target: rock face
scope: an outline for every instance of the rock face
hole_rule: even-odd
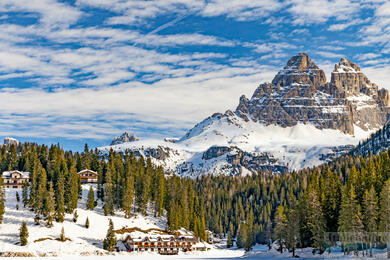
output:
[[[327,84],[325,75],[304,52],[289,59],[286,66],[275,76],[271,83],[263,83],[256,90],[250,100],[243,95],[235,112],[246,120],[252,120],[269,125],[274,124],[284,127],[289,127],[301,123],[310,123],[321,129],[336,129],[348,134],[354,134],[354,124],[365,131],[382,127],[388,119],[389,93],[384,89],[378,90],[378,86],[370,82],[357,65],[344,58],[336,65],[331,77],[331,81]]]
[[[11,144],[15,145],[18,145],[19,143],[19,141],[17,139],[9,137],[5,137],[4,140],[4,145],[13,145]]]
[[[137,137],[133,134],[132,135],[128,132],[124,132],[121,136],[114,137],[114,138],[110,145],[115,145],[124,143],[129,142],[131,142],[138,141]]]

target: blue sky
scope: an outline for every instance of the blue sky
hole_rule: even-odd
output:
[[[11,136],[21,140],[42,143],[61,143],[67,149],[80,150],[87,141],[91,147],[108,144],[113,137],[127,130],[142,138],[180,137],[193,125],[213,113],[235,108],[241,94],[250,96],[259,83],[272,80],[275,73],[285,64],[289,57],[299,52],[307,52],[326,73],[328,80],[334,64],[343,56],[359,64],[370,79],[381,87],[390,88],[389,78],[390,72],[390,2],[385,1],[319,0],[229,0],[149,0],[82,0],[70,1],[48,0],[0,0],[0,136]]]

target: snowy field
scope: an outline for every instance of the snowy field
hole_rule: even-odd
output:
[[[65,259],[76,259],[77,256],[83,256],[82,259],[95,259],[100,255],[99,259],[103,259],[115,257],[115,259],[127,259],[131,256],[146,258],[162,257],[155,254],[141,253],[131,253],[123,252],[109,253],[102,248],[102,244],[108,229],[109,217],[113,220],[115,230],[119,229],[123,227],[137,227],[143,229],[156,228],[165,229],[166,222],[166,218],[156,218],[152,216],[145,216],[137,215],[127,220],[122,212],[116,212],[115,216],[104,216],[101,205],[97,206],[94,211],[86,210],[86,201],[89,188],[89,185],[83,185],[83,196],[79,203],[77,211],[79,216],[76,223],[73,222],[73,214],[66,214],[64,223],[60,223],[54,222],[54,226],[50,228],[45,227],[43,220],[40,225],[34,225],[34,213],[23,207],[22,202],[17,203],[16,198],[16,192],[18,192],[21,198],[22,189],[6,189],[6,205],[3,224],[0,225],[0,252],[14,252],[29,253],[35,256],[45,257],[58,256]],[[240,250],[235,251],[223,249],[218,249],[211,246],[212,250],[205,252],[195,252],[181,253],[177,257],[183,258],[216,257],[240,257],[245,253]],[[28,243],[26,246],[19,246],[19,231],[22,221],[26,222],[29,234]],[[62,227],[64,227],[66,237],[71,240],[64,242],[55,240],[60,234]],[[89,218],[90,226],[87,230],[84,225],[87,217]],[[126,235],[117,235],[118,241],[124,238]],[[46,238],[48,239],[38,242],[37,240]],[[19,204],[19,210],[15,209],[17,204]]]

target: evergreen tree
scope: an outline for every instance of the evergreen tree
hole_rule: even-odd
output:
[[[245,224],[243,223],[241,223],[238,231],[237,238],[237,247],[240,248],[244,248],[246,244],[247,234],[247,228]]]
[[[64,177],[63,172],[60,172],[59,176],[58,176],[56,192],[56,221],[62,223],[64,220],[65,209],[64,192]]]
[[[286,235],[286,248],[290,251],[292,252],[293,257],[295,257],[295,251],[298,245],[300,239],[299,228],[299,223],[300,223],[299,219],[299,215],[296,209],[295,210],[296,204],[295,202],[287,212],[287,216]]]
[[[22,196],[23,205],[25,208],[28,203],[28,182],[24,182],[26,183],[23,183]]]
[[[324,251],[324,238],[326,225],[325,220],[323,215],[318,193],[314,187],[308,187],[308,205],[307,212],[308,216],[307,223],[309,229],[312,235],[312,245],[314,250],[318,250],[321,255]]]
[[[88,230],[90,223],[89,222],[89,218],[87,217],[85,222],[85,226]]]
[[[360,206],[357,202],[355,191],[353,186],[345,186],[343,193],[339,222],[339,231],[341,240],[345,244],[351,241],[349,240],[350,234],[354,234],[355,238],[361,237],[362,232],[364,227],[363,226]]]
[[[131,208],[133,203],[134,191],[134,187],[133,180],[132,176],[127,176],[126,179],[124,194],[124,196],[122,202],[122,207],[125,213],[125,218],[130,218],[131,212]]]
[[[28,241],[29,234],[28,231],[26,223],[23,221],[19,231],[21,232],[19,232],[20,242],[21,246],[23,246],[27,245]]]
[[[276,238],[278,245],[279,243],[279,250],[282,254],[283,253],[283,249],[285,242],[286,238],[287,220],[284,210],[284,208],[283,206],[279,206],[277,209],[275,219],[275,230],[274,228],[275,234],[275,240]]]
[[[229,225],[228,235],[227,244],[227,248],[229,248],[233,246],[232,235],[233,237],[233,226],[231,222]]]
[[[365,191],[363,199],[363,219],[364,229],[368,234],[367,238],[370,248],[370,257],[372,257],[372,244],[376,241],[371,241],[372,237],[370,234],[376,232],[378,229],[377,225],[378,217],[377,219],[378,213],[377,198],[374,186],[371,186],[371,189]]]
[[[65,227],[62,227],[61,232],[59,238],[59,240],[63,242],[66,241],[65,233],[64,228]]]
[[[114,226],[112,221],[110,218],[109,222],[109,226],[106,237],[103,242],[103,248],[108,251],[114,251],[115,247],[116,247],[117,241],[116,236],[114,230]]]
[[[45,201],[46,201],[45,212],[47,224],[48,227],[52,227],[53,225],[53,221],[55,213],[55,194],[53,188],[52,182],[49,183],[49,188],[47,196]]]
[[[381,232],[390,232],[390,179],[388,179],[385,183],[382,189],[380,196],[380,200],[379,219],[380,217],[379,230]]]
[[[73,222],[75,222],[76,224],[78,217],[78,215],[77,210],[74,210],[73,217]]]
[[[4,216],[5,210],[5,199],[6,201],[5,193],[5,189],[3,183],[3,178],[0,178],[0,224],[2,224]]]
[[[89,210],[93,210],[95,206],[95,200],[94,191],[92,186],[91,185],[88,193],[87,202],[87,209]]]

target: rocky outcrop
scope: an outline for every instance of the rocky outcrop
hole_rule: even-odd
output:
[[[110,145],[115,145],[124,143],[128,142],[132,142],[140,140],[133,134],[128,133],[130,132],[125,132],[120,136],[114,137],[114,138]]]
[[[354,124],[365,130],[370,130],[382,127],[388,118],[389,94],[385,89],[378,90],[378,86],[370,82],[357,65],[348,60],[343,58],[336,64],[329,83],[327,83],[325,75],[304,52],[289,59],[286,66],[275,76],[271,83],[262,83],[255,91],[251,99],[242,96],[235,113],[245,120],[253,120],[267,125],[274,124],[284,127],[289,127],[301,123],[310,123],[320,129],[337,129],[348,134],[354,134]]]

